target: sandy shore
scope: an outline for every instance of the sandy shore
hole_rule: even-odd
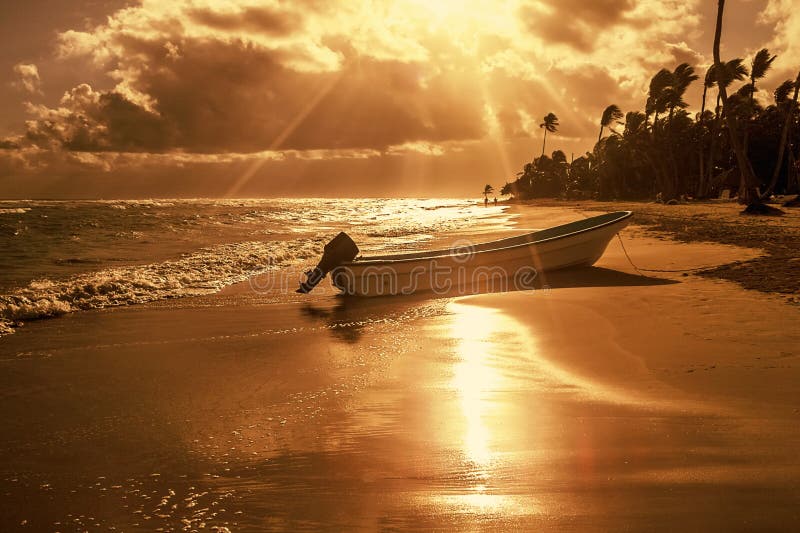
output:
[[[544,276],[539,290],[452,298],[413,297],[347,301],[328,294],[271,301],[241,285],[214,296],[77,314],[31,324],[0,340],[0,394],[5,430],[0,437],[0,527],[3,531],[164,530],[385,530],[710,531],[790,530],[800,517],[800,310],[780,297],[744,289],[736,283],[692,273],[735,261],[758,261],[766,252],[727,244],[681,243],[654,237],[638,226],[621,234],[628,252],[640,268],[690,271],[637,274],[616,240],[595,268]],[[498,235],[575,219],[576,212],[563,207],[514,208],[515,229],[496,228]]]
[[[524,206],[514,205],[512,209],[520,209],[524,212],[541,207],[606,211],[629,210],[636,212],[636,222],[649,230],[648,234],[682,242],[707,242],[733,245],[763,250],[759,257],[723,264],[697,273],[702,276],[733,281],[748,289],[780,295],[791,303],[800,304],[800,278],[797,274],[800,266],[800,208],[786,208],[784,215],[779,217],[741,216],[742,206],[735,202],[692,202],[675,205],[667,205],[650,202],[607,202],[587,201],[573,202],[542,200],[532,202]]]

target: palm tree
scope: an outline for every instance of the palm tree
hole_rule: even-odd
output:
[[[740,201],[751,205],[760,203],[757,187],[757,181],[753,169],[745,151],[739,135],[738,126],[735,116],[730,113],[724,113],[732,146],[736,157],[740,173]],[[720,57],[720,44],[725,0],[718,0],[718,8],[713,49],[715,67],[719,82],[723,66]],[[718,82],[719,92],[724,111],[728,102],[727,89],[724,83]]]
[[[514,191],[514,186],[512,183],[506,182],[501,189],[500,194],[503,196],[508,196],[513,195]]]
[[[701,110],[698,116],[698,123],[700,128],[701,142],[705,135],[705,113],[707,94],[708,89],[714,86],[714,66],[713,64],[708,67],[704,79],[702,98]],[[699,151],[699,179],[697,193],[697,197],[703,197],[705,194],[706,183],[705,168],[705,158],[701,143],[701,148]]]
[[[540,124],[540,128],[544,129],[543,147],[542,152],[543,157],[545,153],[546,140],[547,132],[554,133],[557,131],[559,124],[558,117],[554,113],[550,112],[543,119],[543,123]]]
[[[750,84],[752,89],[750,94],[752,103],[753,96],[756,90],[756,80],[762,79],[767,73],[777,56],[775,55],[770,55],[769,50],[765,48],[756,53],[752,61],[750,72]]]
[[[787,101],[791,92],[796,83],[791,80],[785,80],[781,85],[776,88],[774,92],[774,96],[775,104],[779,106]]]
[[[755,54],[751,63],[749,93],[750,113],[753,114],[754,95],[756,91],[756,81],[764,77],[770,68],[777,56],[771,55],[768,49],[764,48]],[[744,148],[747,153],[749,143],[749,130],[746,126],[744,136]]]
[[[670,86],[673,80],[672,72],[662,68],[651,80],[649,88],[646,110],[646,117],[654,112],[653,135],[655,135],[656,127],[658,119],[658,114],[666,110],[664,106],[663,93],[666,88]]]
[[[672,74],[672,81],[670,91],[667,92],[666,99],[670,112],[670,124],[674,115],[675,108],[684,109],[687,105],[682,98],[691,83],[699,78],[695,73],[694,68],[687,63],[682,63],[676,67]]]
[[[673,123],[676,108],[682,110],[688,106],[683,97],[689,85],[699,78],[692,67],[687,63],[682,63],[676,67],[672,73],[672,80],[670,86],[665,89],[662,94],[665,103],[669,110],[667,148],[672,169],[673,177],[672,184],[675,189],[681,189],[682,176],[679,172],[677,163],[675,159],[673,144],[675,140],[673,132]]]
[[[704,85],[702,97],[702,101],[700,115],[701,120],[705,110],[707,97],[707,93],[708,89],[713,87],[715,83],[714,74],[714,65],[712,64],[706,71],[704,79]]]
[[[624,136],[631,136],[641,131],[646,121],[646,117],[643,113],[636,111],[630,111],[625,116]]]
[[[783,105],[786,107],[784,123],[782,129],[778,155],[771,179],[769,185],[761,197],[763,199],[769,196],[773,191],[778,179],[783,162],[788,135],[794,112],[797,106],[798,96],[798,92],[800,92],[800,73],[799,71],[797,77],[794,83],[794,91],[792,101],[786,101],[784,97]],[[785,83],[778,88],[783,90]],[[776,101],[777,101],[780,94],[776,94]],[[780,101],[777,105],[781,105]]]
[[[493,193],[494,191],[493,187],[489,184],[486,184],[484,190],[483,189],[483,194],[486,200],[488,201],[488,195]]]
[[[720,112],[721,95],[719,92],[720,84],[726,89],[735,81],[742,81],[749,75],[749,71],[741,58],[736,58],[721,64],[718,70],[714,64],[714,80],[718,88],[717,101],[715,115],[718,119]]]
[[[600,125],[601,125],[600,132],[598,139],[598,143],[601,140],[604,128],[609,127],[613,122],[617,122],[624,117],[622,112],[618,106],[614,104],[610,104],[604,111],[602,115]]]
[[[707,171],[706,175],[710,181],[714,176],[716,142],[721,125],[720,115],[721,105],[721,96],[720,89],[726,89],[735,81],[743,81],[749,74],[746,66],[741,58],[736,58],[723,63],[718,67],[715,63],[710,68],[712,79],[718,90],[711,139],[709,149],[709,155]],[[706,192],[702,191],[701,196]]]

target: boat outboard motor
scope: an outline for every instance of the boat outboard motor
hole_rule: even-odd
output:
[[[306,281],[302,282],[296,292],[301,293],[308,293],[332,270],[343,263],[352,261],[359,254],[359,249],[354,241],[345,232],[340,232],[337,236],[324,246],[323,256],[315,268],[305,273],[307,277]]]

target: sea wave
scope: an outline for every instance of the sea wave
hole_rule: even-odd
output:
[[[29,209],[31,208],[0,208],[0,215],[3,214],[23,214],[31,210]]]
[[[321,253],[325,240],[318,238],[267,242],[243,242],[204,248],[175,260],[144,265],[110,268],[61,280],[42,279],[33,281],[25,287],[0,297],[0,336],[10,333],[23,321],[57,316],[74,311],[143,303],[163,299],[212,293],[227,285],[244,280],[253,275],[317,256]]]

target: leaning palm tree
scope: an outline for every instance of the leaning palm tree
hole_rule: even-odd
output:
[[[706,125],[705,112],[708,89],[713,87],[715,83],[714,65],[713,64],[708,67],[704,78],[701,108],[697,121],[700,128],[701,136],[701,140],[705,137]],[[705,196],[706,183],[705,166],[706,168],[704,151],[702,149],[702,143],[699,152],[699,179],[697,193],[698,198]]]
[[[752,102],[754,93],[756,92],[756,81],[762,79],[767,73],[777,56],[775,55],[770,55],[769,50],[765,48],[756,53],[751,63],[750,78],[751,91],[750,96]]]
[[[735,116],[731,113],[723,113],[727,123],[730,140],[735,154],[740,173],[740,202],[747,203],[748,206],[760,203],[759,195],[757,189],[757,181],[751,164],[744,149],[739,132],[738,126]],[[717,73],[719,92],[724,111],[728,103],[727,87],[721,82],[719,74],[723,71],[723,64],[720,58],[720,44],[725,0],[718,0],[718,8],[713,49],[714,62]]]
[[[618,106],[614,104],[610,104],[604,111],[601,118],[600,127],[601,125],[600,132],[598,139],[598,143],[601,140],[604,128],[610,127],[611,124],[615,122],[619,122],[624,116],[622,112]]]
[[[542,152],[542,158],[545,154],[546,140],[547,132],[554,133],[557,131],[559,124],[558,117],[554,113],[550,112],[543,119],[543,123],[540,124],[540,128],[544,129],[543,147]]]
[[[682,182],[674,152],[675,137],[673,130],[673,121],[676,114],[676,109],[681,110],[685,109],[687,105],[683,98],[684,94],[691,83],[698,79],[693,67],[686,63],[681,63],[670,73],[668,86],[664,87],[660,96],[661,107],[669,111],[664,145],[667,153],[667,161],[671,167],[672,179],[669,185],[672,194],[681,189]]]
[[[676,67],[672,74],[673,80],[672,86],[676,97],[674,104],[670,109],[671,117],[674,113],[675,107],[684,108],[687,106],[683,101],[683,97],[689,85],[699,78],[692,67],[687,63],[682,63]]]
[[[712,69],[713,82],[718,89],[715,112],[715,118],[719,118],[721,98],[719,91],[721,84],[726,89],[735,81],[741,81],[749,76],[749,72],[741,58],[736,58],[720,64],[719,68],[712,64]]]
[[[486,184],[482,194],[484,195],[486,201],[487,200],[488,202],[488,195],[493,193],[494,191],[492,185],[488,184]]]
[[[709,148],[709,156],[706,176],[707,175],[709,180],[713,178],[716,157],[716,141],[721,125],[721,94],[720,89],[727,89],[735,81],[743,81],[749,74],[748,70],[741,58],[736,58],[726,62],[712,65],[712,73],[714,84],[718,87],[717,96],[711,140]]]
[[[714,72],[714,65],[712,64],[706,71],[704,79],[704,84],[702,96],[702,100],[701,109],[699,117],[701,121],[705,111],[706,106],[707,94],[708,89],[713,87],[715,83]]]
[[[773,91],[774,99],[776,106],[780,106],[788,100],[793,88],[795,87],[795,83],[791,80],[786,80]]]
[[[655,136],[659,113],[667,110],[664,105],[663,94],[664,90],[672,84],[673,80],[672,72],[664,68],[658,71],[650,81],[646,109],[647,118],[652,113],[654,114],[653,133]]]
[[[778,155],[771,179],[769,185],[762,195],[761,199],[767,198],[773,191],[778,179],[782,166],[790,127],[795,110],[797,106],[798,94],[800,91],[800,73],[799,71],[797,77],[794,83],[794,91],[792,100],[788,102],[788,93],[784,98],[784,102],[778,102],[778,105],[785,107],[785,112],[784,123],[782,129]],[[778,88],[781,89],[785,86],[785,83]],[[776,100],[780,94],[776,94]]]
[[[750,108],[749,112],[754,114],[754,95],[756,91],[756,81],[764,77],[770,68],[777,56],[771,55],[768,49],[764,48],[757,52],[753,58],[750,71],[749,98]],[[748,150],[749,142],[749,128],[746,127],[744,134],[744,146],[746,152]]]
[[[645,114],[637,111],[630,111],[625,116],[624,132],[623,137],[629,137],[642,131],[646,119]]]

